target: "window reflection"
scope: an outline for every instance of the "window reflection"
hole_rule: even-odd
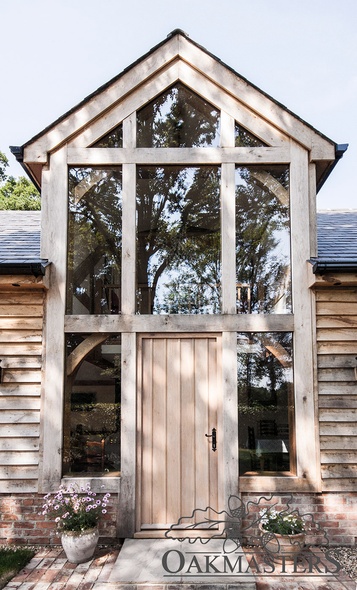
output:
[[[117,474],[120,470],[120,410],[121,388],[120,366],[121,358],[121,344],[120,337],[109,337],[99,334],[67,334],[67,376],[65,390],[64,434],[64,474],[69,475],[95,473],[95,475],[108,473]]]
[[[219,147],[219,135],[220,113],[215,108],[184,85],[179,83],[156,98],[137,113],[137,147],[169,147],[173,148],[188,147]]]
[[[266,147],[267,145],[243,127],[236,122],[235,125],[235,147]]]
[[[239,452],[240,474],[271,471],[281,472],[294,470],[293,459],[293,435],[294,413],[292,352],[292,333],[240,333],[237,338],[238,380],[239,444]]]
[[[123,148],[123,135],[122,124],[121,124],[111,131],[96,142],[94,143],[92,147],[98,147],[102,148],[106,147],[111,148]]]
[[[69,218],[68,239],[67,314],[114,314],[121,312],[121,293],[120,289],[121,277],[122,212],[122,199],[121,194],[122,184],[120,168],[88,168],[80,167],[69,169]]]
[[[137,169],[137,312],[143,314],[154,313],[195,314],[220,312],[220,289],[221,275],[220,252],[220,169],[216,166],[187,167],[169,166],[162,167],[146,166]]]
[[[288,167],[280,165],[236,167],[236,281],[237,313],[288,313],[292,311],[291,296],[290,247],[289,180]]]

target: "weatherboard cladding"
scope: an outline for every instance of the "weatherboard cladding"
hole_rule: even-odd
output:
[[[41,262],[40,255],[40,237],[41,211],[0,211],[0,265],[15,263],[20,264],[28,264]],[[318,241],[318,262],[342,264],[348,262],[357,263],[357,210],[328,210],[318,212],[317,217]]]

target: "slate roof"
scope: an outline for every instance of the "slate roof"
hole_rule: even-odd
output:
[[[13,272],[29,274],[44,274],[42,269],[47,261],[40,259],[40,252],[41,220],[41,211],[5,211],[0,211],[0,273],[5,274]]]
[[[312,260],[314,267],[314,272],[322,272],[325,270],[345,272],[357,270],[357,210],[348,209],[346,210],[332,210],[318,211],[317,216],[318,248],[318,258]]]
[[[328,210],[318,212],[317,217],[318,243],[318,257],[311,260],[314,266],[314,272],[323,272],[324,270],[349,271],[357,270],[357,210]],[[22,265],[29,272],[39,265],[42,267],[48,262],[40,258],[40,233],[41,211],[0,211],[0,273],[12,272],[9,270],[16,267],[19,271]]]

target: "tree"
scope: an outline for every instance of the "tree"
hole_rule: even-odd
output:
[[[4,153],[0,152],[0,210],[41,210],[41,205],[40,194],[32,182],[22,175],[17,179],[13,176],[7,176],[6,169],[8,166],[8,160]]]
[[[8,160],[6,156],[1,151],[0,153],[0,181],[2,182],[6,180],[6,175],[5,170],[8,165]]]

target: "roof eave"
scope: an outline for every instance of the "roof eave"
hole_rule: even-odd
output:
[[[0,262],[0,275],[30,275],[36,277],[45,276],[47,266],[51,263],[47,260],[42,260],[38,261],[18,262]]]
[[[311,259],[312,269],[314,274],[318,274],[321,275],[332,272],[337,273],[344,273],[357,272],[357,259],[341,260],[335,260]]]
[[[317,194],[328,178],[339,161],[347,150],[350,144],[335,144],[335,158],[326,168],[319,180],[316,187]]]
[[[15,157],[22,167],[39,192],[41,192],[41,186],[37,179],[32,172],[31,168],[28,166],[23,162],[24,150],[24,146],[9,146],[11,152]]]

